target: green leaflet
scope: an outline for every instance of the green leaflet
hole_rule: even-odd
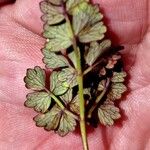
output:
[[[53,71],[51,74],[50,79],[50,89],[53,94],[58,95],[62,95],[63,94],[68,90],[69,86],[65,80],[63,81],[59,80],[59,77],[58,76],[62,73],[60,72]]]
[[[50,79],[51,83],[50,81],[50,88],[52,92],[56,95],[61,95],[65,93],[68,89],[69,87],[71,88],[77,85],[76,76],[76,72],[71,68],[67,68],[65,69],[61,69],[63,70],[58,72],[54,71],[52,73]]]
[[[67,105],[71,102],[73,98],[73,93],[72,95],[73,90],[71,89],[69,89],[65,94],[60,97],[63,102]]]
[[[64,136],[70,132],[70,131],[74,131],[75,129],[76,124],[76,120],[69,114],[67,114],[60,109],[56,104],[50,111],[44,114],[40,114],[35,117],[34,120],[35,121],[37,126],[41,127],[45,127],[45,129],[49,131],[51,130],[55,130],[60,136]]]
[[[65,69],[61,69],[63,70],[58,72],[54,71],[52,73],[50,79],[51,83],[50,81],[50,88],[52,92],[56,95],[61,95],[65,93],[68,89],[69,87],[71,88],[77,85],[76,76],[76,75],[75,71],[71,68],[67,68]]]
[[[69,30],[68,23],[66,23],[56,26],[51,26],[45,25],[44,30],[43,36],[48,39],[46,44],[45,47],[47,49],[51,51],[57,52],[64,49],[69,48],[72,44],[72,35]]]
[[[106,33],[106,27],[102,24],[104,23],[99,21],[103,18],[103,15],[99,13],[99,8],[97,6],[93,6],[87,3],[81,3],[76,9],[73,13],[73,28],[75,35],[77,35],[79,38],[80,42],[86,43],[98,40],[101,40],[104,36],[105,31]]]
[[[88,51],[87,55],[85,55],[85,59],[87,64],[90,66],[94,63],[99,56],[99,55],[101,52],[99,48],[99,43],[97,42],[91,42],[90,45],[90,47]]]
[[[68,54],[69,59],[72,61],[72,62],[75,68],[77,68],[76,56],[74,51]]]
[[[101,54],[103,54],[111,45],[111,41],[109,40],[105,40],[103,41],[99,44],[98,42],[91,42],[89,50],[86,56],[85,57],[86,62],[90,67],[98,58],[99,56],[100,58]]]
[[[56,5],[60,5],[67,0],[46,0],[49,2]]]
[[[77,94],[70,103],[70,105],[69,106],[71,111],[79,115],[80,113],[79,99],[79,96]]]
[[[43,49],[44,58],[43,61],[46,65],[47,68],[53,69],[65,67],[70,66],[70,65],[67,59],[62,55],[58,55],[53,52],[51,52],[51,51],[47,49]]]
[[[64,15],[63,14],[63,9],[61,7],[57,7],[52,5],[49,3],[45,1],[41,2],[40,6],[41,10],[44,14],[42,17],[42,19],[45,23],[46,21],[46,24],[52,25],[58,23],[59,23],[65,19]]]
[[[106,31],[106,27],[102,24],[104,23],[100,22],[94,25],[90,29],[86,28],[79,33],[79,38],[80,42],[85,43],[87,43],[93,41],[100,40],[104,38],[104,34]]]
[[[37,90],[43,90],[45,87],[45,71],[39,67],[37,66],[33,69],[28,69],[26,74],[26,78],[25,76],[24,80],[26,84],[26,86],[28,89]]]
[[[99,83],[97,91],[98,90],[99,91],[103,91],[106,87],[106,80],[103,80]]]
[[[110,126],[114,124],[114,120],[119,119],[121,116],[119,112],[119,108],[118,108],[111,104],[109,105],[107,104],[105,105],[106,104],[102,105],[98,108],[98,116],[101,124],[105,125],[106,127],[106,125]]]
[[[120,99],[123,93],[127,90],[126,86],[122,83],[112,83],[111,88],[109,89],[111,89],[108,94],[107,97],[108,99],[113,100]]]
[[[124,82],[125,80],[126,75],[127,76],[126,72],[115,72],[114,71],[113,76],[111,80],[113,82]]]
[[[74,10],[73,17],[73,22],[72,22],[75,35],[76,35],[84,29],[84,28],[88,26],[89,27],[93,25],[102,19],[103,17],[99,12],[99,8],[95,6],[95,7],[87,3],[82,3],[80,4],[79,4],[77,8],[79,9],[75,11]]]
[[[70,132],[74,131],[76,126],[76,121],[71,115],[64,113],[63,114],[61,118],[59,127],[57,131],[55,132],[57,133],[61,136],[65,136],[66,135]]]
[[[71,111],[79,115],[80,110],[79,103],[79,98],[78,93],[74,98],[73,95],[73,90],[71,89],[69,89],[65,94],[60,97],[61,99],[66,105],[67,106],[69,107]],[[89,88],[85,88],[83,92],[84,92],[84,95],[88,95],[91,99],[90,89]]]
[[[75,70],[72,68],[64,68],[66,69],[61,69],[63,70],[59,73],[58,78],[58,80],[62,81],[60,82],[64,82],[67,84],[65,85],[71,88],[77,85],[77,81],[76,77],[77,79],[77,74]]]
[[[31,93],[27,95],[27,99],[25,103],[25,107],[26,106],[30,108],[34,108],[36,111],[41,112],[43,113],[47,111],[51,103],[51,98],[49,94],[50,93],[44,92],[33,92],[35,93]]]
[[[56,104],[51,110],[44,114],[40,114],[34,117],[34,121],[35,121],[37,126],[41,127],[45,127],[45,129],[51,131],[49,130],[54,130],[58,127],[62,113],[61,115],[61,110]]]
[[[80,3],[89,2],[89,0],[67,0],[66,4],[66,8],[69,13],[72,14],[72,13],[76,8],[79,4],[80,5],[82,4]]]
[[[61,99],[66,105],[67,106],[69,107],[71,111],[77,114],[79,114],[79,98],[77,94],[73,99],[73,93],[72,95],[73,90],[71,89],[69,89],[65,94],[61,96]]]
[[[110,90],[107,96],[107,98],[111,100],[120,99],[122,95],[127,89],[127,87],[121,82],[124,82],[126,76],[127,76],[126,72],[114,72],[113,75],[112,80],[111,78],[112,84]]]

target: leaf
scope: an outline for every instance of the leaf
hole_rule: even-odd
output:
[[[73,90],[71,89],[69,89],[65,94],[60,97],[61,99],[65,104],[65,105],[69,107],[71,111],[77,114],[79,114],[80,110],[79,109],[79,97],[77,94],[73,99],[73,93],[72,95]]]
[[[79,41],[83,43],[86,43],[94,41],[103,39],[104,35],[105,31],[106,33],[106,27],[102,24],[104,23],[99,21],[103,18],[103,16],[100,12],[99,14],[99,7],[97,6],[93,6],[88,3],[81,3],[81,4],[77,6],[73,13],[73,28],[75,35],[79,37]]]
[[[114,71],[113,76],[111,80],[113,82],[124,82],[125,80],[126,75],[127,76],[126,72],[115,72]]]
[[[86,56],[85,57],[86,63],[91,66],[96,60],[101,52],[99,49],[99,43],[97,42],[92,42],[91,41],[89,50]]]
[[[26,84],[26,86],[28,89],[37,90],[43,90],[45,87],[45,71],[39,67],[37,66],[33,69],[28,69],[26,74],[26,78],[25,76],[24,80]]]
[[[47,1],[55,5],[60,5],[67,0],[49,0]]]
[[[114,120],[119,119],[121,116],[119,112],[119,108],[115,107],[114,105],[104,104],[105,105],[101,105],[98,109],[98,116],[101,124],[102,124],[106,126],[106,125],[110,126],[114,124]]]
[[[65,19],[65,16],[63,14],[63,10],[59,9],[61,8],[59,7],[54,6],[48,2],[44,1],[40,3],[40,5],[41,11],[45,14],[42,16],[42,20],[47,24],[51,25],[59,23]]]
[[[43,36],[46,38],[48,38],[45,48],[51,51],[57,52],[70,47],[72,44],[72,34],[70,33],[68,23],[66,23],[56,26],[51,26],[45,25],[44,30]]]
[[[61,99],[66,105],[67,106],[69,107],[71,111],[79,115],[80,113],[79,99],[79,95],[77,94],[74,98],[72,92],[73,92],[72,89],[69,89],[65,94],[60,97]],[[85,88],[83,92],[85,96],[86,95],[87,95],[91,98],[90,88]]]
[[[120,99],[123,93],[127,90],[126,86],[122,83],[112,83],[111,88],[110,86],[110,90],[107,96],[107,98],[111,100]]]
[[[43,127],[47,130],[49,131],[51,130],[55,130],[57,134],[58,133],[61,136],[65,136],[67,134],[71,131],[75,130],[76,122],[76,121],[71,115],[67,113],[67,114],[60,109],[56,104],[50,111],[44,114],[40,114],[35,117],[34,120],[35,121],[37,126],[42,127]]]
[[[69,106],[71,111],[79,115],[80,113],[79,99],[79,95],[76,95],[70,103]]]
[[[57,68],[70,66],[70,65],[67,59],[62,55],[58,55],[53,52],[49,51],[51,50],[43,49],[44,59],[43,60],[46,65],[47,68],[56,69]]]
[[[35,121],[37,126],[40,127],[44,127],[47,131],[48,129],[48,131],[57,129],[58,126],[62,115],[61,112],[62,112],[60,108],[56,105],[51,109],[51,110],[44,114],[40,114],[34,117],[34,121]]]
[[[86,63],[91,66],[98,58],[99,56],[100,58],[100,55],[104,53],[104,51],[108,49],[111,45],[111,41],[109,40],[105,40],[103,41],[99,44],[98,42],[91,42],[89,50],[86,56],[85,57]]]
[[[25,103],[25,107],[26,106],[30,108],[34,108],[36,111],[41,112],[43,113],[47,111],[51,103],[51,98],[49,94],[50,93],[42,92],[33,92],[35,93],[31,93],[27,95],[27,99]]]
[[[78,94],[70,101],[69,106],[71,111],[79,115],[80,113],[79,99],[79,94]],[[90,88],[84,88],[83,93],[84,95],[88,95],[90,100],[91,97]]]
[[[106,87],[106,80],[102,80],[102,82],[101,80],[98,86],[98,89],[96,90],[101,91],[103,91]]]
[[[58,76],[62,73],[60,72],[53,71],[51,74],[50,79],[50,89],[53,94],[58,95],[62,95],[63,94],[68,90],[69,86],[66,82],[67,81],[63,81],[59,80],[59,77]]]
[[[61,100],[67,105],[70,103],[73,98],[73,96],[72,92],[73,92],[72,88],[68,90],[64,95],[60,96]]]
[[[100,40],[104,38],[104,34],[106,31],[106,27],[102,24],[104,23],[100,22],[94,25],[90,29],[86,28],[81,32],[80,31],[79,38],[80,42],[84,43],[88,43],[92,41]]]
[[[90,94],[91,88],[84,88],[83,91],[84,95],[88,95],[91,99],[91,92]]]
[[[76,71],[72,68],[64,68],[66,69],[62,69],[62,70],[57,72],[55,71],[52,72],[50,79],[51,83],[50,84],[50,88],[52,92],[56,95],[61,95],[65,93],[69,88],[69,87],[71,88],[77,85],[76,75]]]
[[[72,11],[79,5],[84,2],[88,2],[90,0],[67,0],[66,4],[66,8],[69,13],[72,14]]]
[[[77,64],[75,52],[73,50],[72,52],[68,54],[69,59],[71,60],[75,68],[77,68]]]
[[[106,66],[107,69],[113,69],[117,63],[120,58],[121,60],[121,55],[117,54],[112,55],[109,59],[108,62],[108,64]]]
[[[71,88],[77,85],[77,75],[76,71],[72,68],[64,68],[66,69],[61,69],[63,70],[59,73],[58,78],[62,83],[64,81],[66,84],[66,86]]]
[[[59,127],[57,131],[55,132],[57,133],[61,136],[65,136],[66,135],[70,132],[74,131],[75,129],[76,124],[76,120],[69,114],[63,113],[63,114],[61,118]]]

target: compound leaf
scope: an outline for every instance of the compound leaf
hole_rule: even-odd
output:
[[[43,90],[45,87],[45,71],[39,67],[37,66],[33,69],[29,69],[27,70],[26,77],[25,76],[24,80],[26,84],[26,87],[33,90]]]
[[[45,25],[44,30],[45,30],[43,34],[44,37],[48,39],[46,44],[45,47],[47,49],[51,51],[57,52],[61,50],[65,49],[71,46],[72,44],[72,35],[69,30],[68,23],[65,23],[60,25],[54,26]]]
[[[27,96],[27,100],[25,102],[25,106],[26,106],[30,108],[34,108],[36,111],[44,113],[47,111],[51,103],[51,98],[49,94],[50,93],[44,92],[35,92],[33,93],[29,93]]]
[[[53,52],[51,52],[51,51],[47,49],[43,49],[44,58],[43,61],[46,65],[47,68],[56,69],[56,68],[65,67],[69,66],[69,62],[68,61],[63,55],[58,55]]]
[[[107,30],[106,26],[102,22],[103,15],[99,11],[98,5],[92,5],[89,0],[45,0],[39,4],[43,13],[42,20],[45,22],[43,35],[47,40],[43,50],[44,58],[43,60],[47,68],[53,69],[57,69],[50,74],[50,91],[46,93],[49,89],[46,89],[46,75],[44,70],[38,66],[33,69],[28,69],[25,79],[26,87],[36,91],[27,95],[27,99],[25,102],[25,106],[32,108],[41,113],[33,118],[37,126],[42,127],[49,131],[53,130],[61,136],[66,136],[70,131],[74,131],[77,124],[75,119],[80,115],[80,102],[79,91],[77,80],[77,76],[80,69],[84,71],[88,66],[92,66],[109,47],[111,47],[111,41],[109,40],[99,41],[104,38],[104,35]],[[122,95],[127,89],[123,83],[126,76],[126,72],[113,72],[113,76],[110,78],[111,72],[115,65],[121,57],[114,54],[111,59],[107,57],[102,60],[100,73],[97,67],[95,67],[89,77],[94,77],[93,74],[99,72],[99,79],[97,73],[97,80],[90,80],[86,83],[85,81],[83,86],[88,88],[82,89],[85,103],[85,109],[92,109],[98,112],[98,117],[101,124],[106,125],[113,125],[115,120],[121,117],[119,110],[114,104],[114,100],[120,99]],[[99,93],[101,94],[99,98],[103,99],[103,104],[98,102],[99,99],[94,100]],[[80,54],[84,54],[79,51],[83,49],[85,53],[85,61]],[[51,106],[51,100],[55,100],[55,104]],[[74,67],[74,69],[70,64],[71,60]],[[106,81],[106,77],[109,81],[107,85]],[[120,65],[118,69],[122,69],[122,66]],[[85,79],[89,80],[88,75]],[[79,57],[79,63],[76,59]],[[97,81],[101,80],[100,81],[99,86]],[[65,57],[66,53],[69,56]],[[80,66],[76,66],[80,64]]]
[[[42,16],[42,20],[45,22],[47,23],[45,24],[51,25],[59,23],[65,19],[64,15],[63,14],[63,10],[59,7],[53,5],[48,2],[44,1],[40,3],[40,5],[41,11],[45,14]]]
[[[111,104],[112,105],[106,104],[102,105],[98,108],[98,115],[100,123],[106,126],[106,125],[110,126],[114,124],[114,120],[119,119],[121,116],[119,112],[119,108],[118,108]]]

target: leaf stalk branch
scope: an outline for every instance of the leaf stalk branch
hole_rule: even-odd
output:
[[[59,107],[63,110],[64,110],[65,113],[71,115],[74,119],[79,120],[79,117],[71,112],[65,108],[65,107],[57,97],[50,91],[46,88],[45,87],[45,91],[50,94],[50,95]]]
[[[88,116],[86,117],[91,118],[92,116],[92,114],[95,109],[96,108],[98,104],[101,100],[105,94],[109,85],[110,81],[111,80],[107,78],[106,84],[104,89],[96,99],[94,104],[92,106],[88,113]]]
[[[84,75],[85,75],[91,71],[98,65],[103,61],[101,60],[99,61],[92,66],[91,66],[84,71],[83,74]]]

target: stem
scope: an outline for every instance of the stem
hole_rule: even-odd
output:
[[[77,78],[78,83],[79,87],[79,96],[80,102],[79,100],[80,104],[80,128],[82,137],[83,147],[84,145],[84,150],[88,150],[87,137],[86,132],[85,117],[85,107],[84,103],[83,90],[83,77],[81,73]]]
[[[109,85],[110,81],[111,80],[107,79],[106,84],[104,89],[96,99],[95,102],[91,108],[88,113],[88,118],[91,118],[93,112],[97,106],[98,104],[101,100],[105,94]]]
[[[86,131],[85,116],[85,107],[84,100],[83,85],[83,74],[81,66],[81,57],[79,48],[77,46],[76,39],[72,28],[71,23],[67,15],[66,16],[66,20],[69,26],[70,33],[72,34],[73,48],[76,56],[77,68],[77,79],[79,91],[79,97],[80,113],[80,129],[82,138],[83,148],[84,150],[88,150],[89,149],[88,147],[87,136]]]

